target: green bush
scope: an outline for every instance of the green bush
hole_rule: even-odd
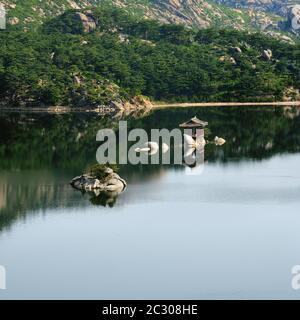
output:
[[[95,164],[88,167],[85,173],[94,177],[101,180],[102,179],[104,179],[107,175],[107,173],[105,172],[107,168],[110,168],[115,172],[119,171],[117,165],[109,164]]]

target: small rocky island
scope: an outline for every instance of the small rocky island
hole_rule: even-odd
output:
[[[72,187],[79,190],[86,191],[97,191],[97,193],[102,191],[109,192],[116,192],[120,193],[125,189],[127,185],[125,180],[120,177],[112,168],[104,165],[97,164],[89,168],[86,173],[83,174],[72,179],[70,183]]]

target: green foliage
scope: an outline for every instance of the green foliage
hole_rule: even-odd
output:
[[[49,33],[55,33],[53,32],[62,33],[79,34],[83,34],[84,30],[83,26],[80,20],[73,14],[77,11],[73,10],[75,11],[68,11],[63,14],[60,16],[52,19],[48,22],[45,23],[43,27],[44,32]]]
[[[235,9],[210,0],[200,1],[191,1],[188,6],[183,3],[176,4],[166,5],[166,1],[142,0],[121,0],[117,1],[111,0],[57,0],[53,1],[31,0],[22,1],[18,0],[7,0],[3,2],[8,6],[8,18],[19,18],[19,24],[10,27],[15,28],[35,28],[42,23],[58,15],[67,10],[74,8],[74,4],[79,8],[87,8],[108,6],[113,7],[122,7],[122,10],[127,12],[138,18],[146,16],[155,19],[173,21],[177,20],[196,28],[203,27],[203,23],[207,22],[214,27],[226,27],[236,28],[244,30],[261,30],[265,25],[267,21],[273,22],[273,29],[276,29],[276,23],[284,18],[265,11],[265,10],[251,11],[244,9],[235,10]],[[178,10],[174,10],[175,5]]]
[[[108,164],[96,164],[92,165],[87,168],[86,173],[87,174],[91,175],[93,177],[100,179],[100,180],[105,178],[107,175],[106,169],[109,168],[115,172],[119,171],[117,166],[118,165],[106,163]]]
[[[174,101],[270,101],[282,99],[286,88],[290,86],[300,89],[300,44],[290,45],[259,34],[229,30],[210,29],[195,31],[176,25],[162,25],[155,21],[138,19],[122,10],[107,6],[103,6],[92,12],[98,27],[93,32],[84,33],[80,20],[74,18],[74,9],[46,23],[35,31],[7,30],[0,33],[0,81],[0,100],[3,105],[32,106],[66,105],[74,107],[92,107],[109,104],[112,100],[126,100],[133,96],[143,94],[155,100]],[[271,49],[274,57],[268,61],[261,57],[264,49]],[[234,47],[239,47],[241,52],[236,51]]]

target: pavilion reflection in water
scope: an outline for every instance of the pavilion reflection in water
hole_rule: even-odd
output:
[[[187,168],[187,174],[200,174],[203,170],[205,159],[205,128],[208,124],[208,122],[201,120],[195,116],[187,121],[179,125],[180,128],[184,129],[184,133],[185,141],[183,155],[183,163]]]

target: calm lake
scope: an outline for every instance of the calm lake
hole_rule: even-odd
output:
[[[158,110],[141,119],[130,119],[128,128],[177,128],[179,124],[194,116],[209,122],[206,138],[211,141],[216,135],[228,141],[222,147],[209,144],[205,147],[205,163],[200,174],[190,175],[187,167],[178,165],[121,165],[119,174],[129,183],[127,189],[116,198],[98,197],[76,191],[68,184],[71,179],[85,170],[88,165],[96,162],[95,155],[99,145],[95,135],[100,128],[118,128],[118,120],[87,114],[65,114],[61,115],[0,113],[0,264],[6,268],[6,290],[0,290],[0,299],[204,299],[225,299],[300,298],[300,290],[293,290],[291,267],[300,264],[300,109],[263,107],[235,108],[190,108]]]

